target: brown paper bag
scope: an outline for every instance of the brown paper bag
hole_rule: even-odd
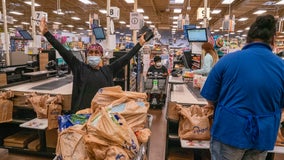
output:
[[[134,133],[128,125],[124,118],[118,113],[108,113],[106,108],[101,108],[101,111],[95,114],[92,114],[87,123],[88,136],[86,136],[85,140],[89,156],[90,155],[94,155],[96,160],[105,159],[107,149],[111,146],[118,146],[124,149],[127,154],[132,159],[139,150],[139,145],[136,137]]]
[[[57,157],[58,156],[62,157],[62,159],[67,160],[89,160],[85,147],[84,137],[87,133],[86,132],[85,125],[74,125],[76,126],[72,126],[62,131],[58,136],[58,140],[56,150]]]
[[[191,106],[186,108],[184,107],[180,108],[180,112],[179,112],[181,116],[180,118],[179,125],[178,133],[180,138],[182,139],[197,140],[209,140],[210,138],[210,122],[208,117],[212,115],[207,114],[208,112],[206,109],[206,113],[204,109],[204,108],[197,105],[193,105]]]
[[[41,119],[42,118],[47,118],[47,112],[48,108],[47,101],[49,97],[50,96],[46,94],[44,95],[38,95],[35,93],[34,93],[28,97],[28,102],[30,102],[32,104],[33,108],[37,115],[37,118]]]
[[[5,92],[1,92],[0,95],[0,123],[12,121],[13,113],[13,101],[9,99],[12,99],[10,98],[14,97],[14,93],[11,91],[7,91]]]
[[[180,105],[175,102],[170,102],[169,100],[168,105],[168,109],[167,113],[168,112],[167,114],[169,119],[174,120],[179,120],[179,116],[178,109],[179,107],[176,106],[180,106],[181,108],[181,105]]]

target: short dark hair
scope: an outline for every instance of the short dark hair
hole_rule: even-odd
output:
[[[155,56],[154,58],[154,62],[156,62],[161,61],[161,57],[159,56]]]
[[[261,40],[265,43],[270,44],[272,41],[273,37],[276,33],[276,19],[271,15],[265,15],[263,16],[259,16],[257,17],[255,22],[250,26],[247,37],[247,43],[251,43],[252,42],[256,39],[260,39]]]

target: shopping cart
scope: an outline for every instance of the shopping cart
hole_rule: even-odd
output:
[[[148,74],[148,75],[144,80],[144,91],[147,95],[148,96],[147,99],[150,104],[150,108],[156,109],[160,109],[164,106],[166,97],[166,96],[167,76],[158,75],[154,75]]]

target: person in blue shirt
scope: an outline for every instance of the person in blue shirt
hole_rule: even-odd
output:
[[[208,74],[214,65],[218,60],[218,56],[214,49],[213,45],[211,43],[207,42],[206,42],[202,44],[202,52],[205,52],[205,55],[203,59],[202,66],[200,69],[194,70],[193,69],[193,73],[197,74],[206,75],[204,76],[208,75]]]
[[[276,33],[276,21],[272,15],[258,16],[256,20],[250,27],[247,37],[247,43],[242,50],[234,52],[223,57],[216,63],[209,74],[200,94],[206,99],[208,103],[206,107],[214,107],[214,111],[213,124],[211,130],[211,137],[210,148],[212,160],[265,160],[268,150],[273,150],[280,125],[281,110],[284,106],[284,62],[272,52],[272,47],[274,43],[274,36]]]

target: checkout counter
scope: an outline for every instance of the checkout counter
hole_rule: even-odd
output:
[[[209,150],[210,142],[209,140],[192,140],[192,141],[180,139],[178,135],[178,129],[179,121],[176,119],[172,119],[169,115],[172,110],[169,105],[172,101],[173,102],[184,105],[185,106],[189,106],[195,104],[202,106],[208,103],[207,102],[206,100],[200,96],[200,91],[192,86],[192,82],[184,81],[182,77],[176,77],[170,76],[168,82],[166,106],[167,108],[167,112],[166,116],[167,122],[167,127],[166,150],[166,158],[168,158],[169,154],[170,147],[172,147],[172,146],[168,144],[172,142],[170,141],[178,141],[179,143],[179,147],[181,147],[181,149],[188,149],[193,150],[194,156],[194,160],[201,160],[203,155],[202,154],[204,150]],[[269,151],[269,152],[266,159],[269,160],[273,160],[274,156],[274,153],[283,154],[284,154],[284,147],[280,146],[275,146],[274,150]]]

